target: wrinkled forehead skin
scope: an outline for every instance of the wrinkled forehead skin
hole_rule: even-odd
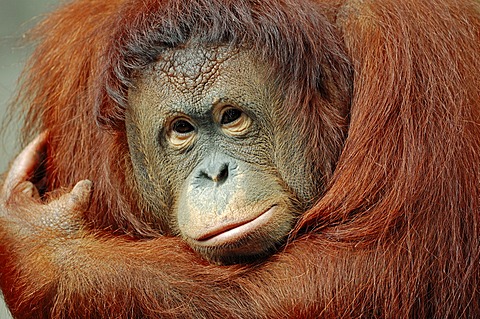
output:
[[[130,90],[129,97],[130,105],[136,108],[150,108],[152,104],[157,104],[159,113],[186,112],[185,107],[188,107],[188,112],[199,116],[211,111],[212,106],[220,102],[232,102],[241,104],[247,107],[253,101],[263,101],[268,104],[272,99],[272,94],[276,91],[264,72],[266,68],[265,63],[253,59],[251,52],[227,46],[200,46],[191,45],[184,48],[166,49],[159,57],[157,62],[150,65],[137,76],[135,82],[135,89]]]
[[[200,89],[207,88],[211,85],[214,78],[218,77],[218,71],[224,63],[239,54],[238,50],[225,47],[189,46],[183,49],[172,49],[164,51],[155,66],[155,70],[167,77],[168,81],[176,85],[180,88],[189,91]]]

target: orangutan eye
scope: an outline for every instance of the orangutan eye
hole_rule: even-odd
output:
[[[189,122],[188,121],[183,119],[179,119],[172,124],[172,131],[178,134],[187,134],[193,132],[195,129],[193,125]]]
[[[193,142],[195,136],[196,130],[195,126],[192,124],[190,120],[184,117],[180,117],[175,119],[168,125],[169,129],[167,135],[169,142],[175,147],[184,147],[188,145]]]
[[[244,112],[240,109],[232,107],[226,107],[220,114],[220,121],[219,121],[222,126],[222,130],[227,134],[233,136],[242,136],[246,134],[252,122],[251,118]]]
[[[234,108],[230,108],[223,112],[220,122],[223,125],[229,124],[234,122],[240,118],[242,116],[243,112],[240,110]]]

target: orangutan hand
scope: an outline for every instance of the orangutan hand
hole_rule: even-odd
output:
[[[48,232],[52,237],[72,237],[82,226],[81,217],[83,212],[88,209],[90,202],[92,182],[85,180],[78,182],[71,192],[63,194],[55,199],[46,201],[42,199],[33,178],[38,170],[44,157],[47,140],[47,134],[43,133],[30,143],[17,157],[13,163],[7,175],[0,192],[0,235],[15,234],[21,234],[26,235],[40,232],[44,233]]]

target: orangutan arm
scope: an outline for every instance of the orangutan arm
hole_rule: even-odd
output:
[[[322,309],[318,297],[321,287],[315,283],[327,269],[318,267],[327,260],[320,257],[311,241],[300,241],[285,251],[259,265],[222,267],[208,264],[191,251],[180,239],[164,237],[152,240],[141,241],[105,234],[93,234],[82,225],[81,214],[89,206],[91,182],[85,181],[79,182],[72,191],[48,203],[42,202],[34,185],[27,181],[36,167],[43,141],[41,136],[26,148],[15,161],[4,183],[0,214],[0,265],[2,270],[1,285],[5,298],[14,315],[23,318],[108,318],[114,314],[119,318],[132,318],[139,314],[144,318],[170,318],[187,317],[230,318],[293,317]]]

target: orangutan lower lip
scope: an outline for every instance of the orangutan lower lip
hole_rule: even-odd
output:
[[[239,223],[235,224],[231,224],[215,230],[204,235],[197,239],[197,243],[201,244],[203,246],[215,246],[220,245],[226,243],[235,241],[248,234],[254,231],[260,227],[266,224],[271,218],[275,210],[276,206],[271,207],[253,219],[249,220]]]

